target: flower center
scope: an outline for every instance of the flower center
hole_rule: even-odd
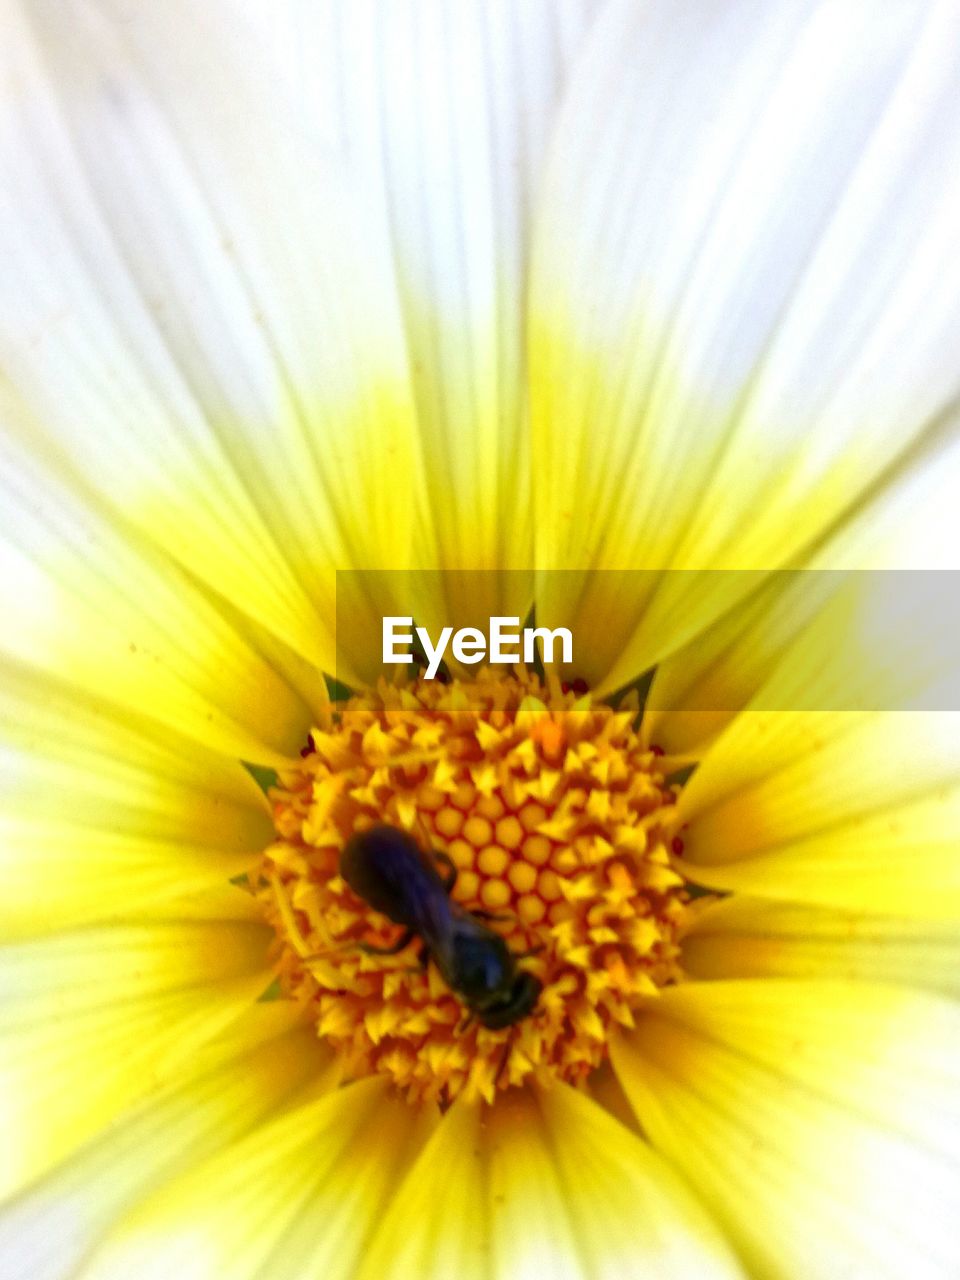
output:
[[[635,712],[594,703],[575,688],[545,687],[535,675],[501,676],[484,669],[472,682],[425,681],[379,688],[336,705],[327,724],[313,732],[301,766],[283,775],[271,795],[278,840],[265,851],[254,884],[275,933],[280,990],[306,1005],[321,1035],[340,1050],[350,1076],[384,1072],[411,1098],[448,1102],[461,1093],[491,1101],[496,1091],[535,1076],[581,1082],[603,1061],[610,1029],[631,1026],[638,1001],[679,978],[679,935],[689,911],[689,894],[669,862],[675,791],[661,775],[657,753],[643,746],[634,728]],[[486,912],[483,925],[501,935],[524,969],[543,984],[534,1009],[504,1028],[491,1029],[470,1014],[433,962],[418,964],[419,938],[392,955],[372,954],[357,944],[388,948],[402,936],[403,928],[375,910],[339,874],[340,853],[351,835],[384,824],[409,832],[423,851],[442,854],[436,871],[446,881],[451,862],[457,874],[449,896],[465,912]]]

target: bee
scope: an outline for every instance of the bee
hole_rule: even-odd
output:
[[[411,836],[386,824],[352,835],[340,854],[339,872],[351,889],[371,907],[405,929],[394,945],[382,948],[360,943],[361,948],[371,954],[397,954],[417,936],[423,941],[422,964],[432,958],[445,981],[470,1012],[485,1028],[504,1029],[532,1012],[542,989],[542,983],[534,974],[517,968],[516,962],[535,952],[513,953],[501,936],[482,922],[481,917],[491,918],[488,913],[468,911],[449,898],[458,870],[444,853],[428,856]],[[441,877],[433,859],[448,867],[446,879]]]

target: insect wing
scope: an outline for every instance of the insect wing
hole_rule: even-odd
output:
[[[432,863],[410,836],[394,828],[382,826],[354,835],[347,843],[340,856],[340,873],[353,890],[371,906],[394,922],[414,929],[428,940],[431,932],[443,925],[443,913],[449,914],[449,908],[442,880]]]

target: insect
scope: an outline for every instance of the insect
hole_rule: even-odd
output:
[[[534,974],[518,969],[515,962],[534,952],[513,953],[500,935],[480,921],[481,913],[468,911],[448,897],[456,879],[457,869],[447,856],[438,852],[433,856],[449,869],[446,879],[442,878],[433,862],[412,837],[399,829],[381,825],[351,836],[341,853],[339,867],[342,877],[358,896],[395,923],[404,926],[404,932],[393,946],[382,948],[360,943],[363,950],[373,954],[397,954],[418,934],[423,941],[422,964],[432,957],[445,981],[483,1026],[493,1029],[508,1027],[532,1012],[543,986]]]

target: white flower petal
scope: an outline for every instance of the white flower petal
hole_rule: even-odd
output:
[[[495,4],[437,4],[429,0],[347,0],[295,9],[289,60],[298,68],[323,139],[345,153],[365,206],[378,210],[388,227],[406,334],[425,458],[428,518],[435,562],[444,568],[529,570],[533,557],[523,315],[531,206],[560,91],[596,5],[593,0],[508,0]],[[525,612],[531,591],[525,575],[492,581],[493,612]],[[459,616],[478,586],[452,579],[445,584],[454,616]]]
[[[382,234],[340,190],[334,164],[307,138],[243,15],[233,3],[145,5],[117,1],[21,4],[6,0],[1,152],[7,175],[0,219],[9,275],[0,320],[0,347],[8,374],[42,424],[42,439],[122,515],[300,654],[334,671],[335,567],[404,567],[409,556],[416,482],[416,435],[402,331]]]
[[[960,1192],[960,1078],[957,1049],[960,1038],[960,1014],[954,1002],[897,988],[855,983],[780,980],[693,983],[663,992],[628,1036],[618,1037],[612,1047],[615,1068],[651,1141],[683,1174],[725,1224],[753,1273],[774,1280],[834,1280],[838,1277],[944,1280],[960,1271],[960,1241],[955,1228]]]
[[[954,251],[960,199],[960,10],[953,3],[904,2],[878,16],[870,2],[773,4],[752,0],[713,5],[697,0],[626,2],[606,11],[570,85],[542,195],[532,272],[531,335],[538,569],[652,570],[642,584],[596,573],[579,584],[545,573],[538,589],[538,617],[573,625],[588,678],[614,688],[689,640],[735,602],[743,584],[733,574],[658,576],[668,569],[772,569],[788,563],[831,527],[951,404],[960,386],[960,259]]]

